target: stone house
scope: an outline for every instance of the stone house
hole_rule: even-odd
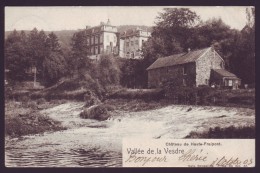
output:
[[[151,33],[147,31],[145,31],[137,27],[137,28],[124,31],[120,36],[120,56],[126,58],[138,59],[142,57],[141,52],[143,43],[148,40],[148,39],[151,35]]]
[[[112,26],[109,20],[109,18],[107,22],[108,23],[101,22],[99,26],[91,27],[92,28],[86,27],[85,33],[86,35],[86,39],[87,45],[89,50],[87,51],[91,53],[90,59],[94,59],[98,58],[100,54],[105,53],[113,53],[114,55],[118,55],[119,53],[120,40],[119,39],[119,33],[116,26]]]
[[[141,52],[142,46],[144,42],[148,40],[148,39],[151,35],[151,33],[147,31],[145,31],[139,28],[131,29],[127,30],[120,34],[118,31],[117,27],[112,25],[109,19],[106,23],[102,22],[98,26],[92,27],[86,26],[86,29],[84,30],[86,37],[87,48],[91,59],[96,60],[100,57],[100,55],[104,53],[109,54],[118,55],[123,58],[127,58],[138,59],[142,57]]]
[[[172,81],[175,86],[196,86],[196,87],[204,85],[213,86],[217,86],[225,88],[231,88],[236,89],[240,85],[241,81],[236,75],[229,72],[224,68],[224,61],[218,53],[212,48],[208,47],[203,49],[177,54],[157,59],[154,63],[147,68],[148,74],[148,88],[156,88],[161,87],[164,83],[168,81]]]

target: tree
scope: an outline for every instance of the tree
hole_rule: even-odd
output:
[[[187,8],[165,8],[163,13],[159,13],[159,15],[157,18],[156,26],[153,29],[152,36],[143,47],[143,53],[145,61],[150,62],[146,64],[149,66],[153,61],[159,57],[162,57],[182,52],[188,48],[189,48],[190,37],[193,31],[193,27],[199,22],[199,17],[196,13],[191,11]]]
[[[71,70],[71,74],[75,73],[79,74],[80,73],[84,73],[84,72],[88,67],[90,71],[91,70],[91,66],[89,56],[90,55],[89,46],[87,45],[87,41],[85,32],[81,31],[74,34],[71,41],[71,47],[72,45],[71,54],[68,63]]]
[[[43,63],[42,67],[43,66],[42,72],[43,74],[43,81],[45,84],[45,85],[49,86],[56,83],[59,79],[65,75],[66,71],[66,62],[63,55],[61,53],[57,52],[51,52],[49,56],[44,59]]]
[[[52,31],[48,36],[47,40],[46,41],[48,48],[50,48],[51,51],[56,52],[61,52],[61,46],[59,42],[58,38]]]
[[[231,69],[233,71],[241,78],[243,83],[255,84],[255,26],[254,19],[255,9],[253,8],[247,8],[246,13],[248,21],[247,22],[246,26],[241,30],[237,36],[236,42],[235,46],[233,50],[233,54],[230,59]]]
[[[103,54],[102,56],[101,54],[98,64],[97,69],[98,73],[98,77],[99,81],[100,82],[102,86],[113,85],[118,85],[120,81],[120,76],[121,74],[119,66],[117,62],[113,56],[114,55],[107,54]]]
[[[219,53],[222,58],[224,59],[226,66],[227,69],[230,69],[230,59],[233,53],[233,52],[239,32],[238,30],[232,29],[221,20],[221,18],[214,18],[210,19],[205,22],[201,22],[199,25],[195,27],[194,34],[192,38],[192,47],[196,49],[204,48],[206,47],[213,46],[215,50]]]
[[[24,32],[18,33],[15,29],[7,38],[5,41],[5,47],[4,51],[5,55],[5,68],[9,69],[10,70],[10,74],[9,76],[11,79],[20,81],[25,79],[26,76],[25,73],[26,68],[28,68],[29,61],[27,57],[27,49],[26,45],[27,41],[27,38]]]
[[[28,37],[23,30],[19,33],[15,30],[9,35],[5,41],[5,48],[6,66],[10,71],[10,75],[12,79],[21,81],[27,79],[31,80],[26,72],[26,70],[32,67],[36,66],[38,75],[37,76],[37,81],[43,82],[44,84],[49,85],[54,83],[61,77],[66,73],[66,69],[67,64],[64,58],[59,41],[57,37],[54,33],[51,33],[47,36],[43,30],[39,32],[36,27],[29,33]]]
[[[30,64],[31,66],[35,66],[39,69],[40,69],[44,58],[48,53],[47,51],[46,53],[46,42],[47,38],[46,34],[42,31],[38,32],[37,28],[35,28],[29,33],[28,38],[28,45],[27,43],[28,49],[28,56],[30,60]]]
[[[175,48],[171,45],[172,41],[180,45],[178,46],[183,49],[187,49],[186,44],[187,46],[187,41],[189,38],[193,30],[193,28],[199,21],[199,17],[196,13],[192,11],[187,8],[166,8],[162,14],[161,12],[157,18],[157,20],[156,25],[152,34],[153,37],[159,37],[163,39],[167,46],[168,45],[170,44],[168,51],[169,54],[175,53],[179,53],[179,51],[183,51],[181,49],[177,49],[173,51],[170,51],[174,49]]]
[[[42,63],[42,68],[43,80],[46,85],[51,85],[53,84],[64,75],[66,74],[67,70],[67,63],[61,50],[61,48],[58,38],[53,32],[49,34],[46,40],[46,52],[48,53],[44,58],[43,62]]]

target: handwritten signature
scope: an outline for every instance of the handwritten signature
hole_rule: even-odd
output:
[[[202,149],[198,151],[199,150],[194,149],[190,149],[179,157],[179,161],[186,162],[188,162],[194,164],[194,162],[200,164],[204,164],[205,167],[243,167],[241,166],[247,167],[253,164],[253,159],[241,159],[238,157],[228,157],[226,156],[218,157],[213,161],[209,164],[206,162],[210,162],[208,160],[208,153],[207,153]],[[197,164],[196,166],[198,166]]]
[[[189,150],[179,157],[179,160],[184,162],[191,161],[203,161],[203,162],[207,161],[207,153],[204,153],[202,148],[198,153],[196,149],[191,149]]]

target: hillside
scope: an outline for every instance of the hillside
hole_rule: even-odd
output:
[[[152,27],[151,26],[139,25],[121,25],[116,28],[118,28],[118,32],[121,33],[129,29],[134,29],[138,27],[146,31],[146,30],[150,32],[152,32]]]
[[[80,31],[78,30],[62,30],[60,31],[43,31],[47,34],[52,33],[50,32],[54,32],[56,34],[60,41],[61,46],[67,48],[71,47],[70,46],[70,41],[72,37],[75,32]],[[12,31],[6,31],[5,34],[5,40],[8,36]],[[23,31],[27,34],[28,34],[31,32],[27,30]],[[19,30],[18,31],[19,33]]]
[[[63,30],[59,31],[43,31],[47,34],[54,32],[56,34],[60,41],[61,46],[64,48],[70,48],[70,42],[72,37],[74,33],[79,31],[81,30]],[[141,25],[143,26],[135,25],[121,25],[116,28],[118,28],[118,32],[121,33],[126,30],[130,29],[134,29],[134,28],[138,27],[144,30],[150,31],[151,33],[153,27],[147,26]],[[8,35],[13,31],[5,31],[5,40],[8,36]],[[31,32],[29,30],[25,30],[25,33],[28,34]]]

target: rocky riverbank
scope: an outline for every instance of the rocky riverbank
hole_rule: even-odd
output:
[[[10,101],[6,101],[5,104],[5,135],[11,137],[19,137],[25,135],[37,134],[40,133],[52,131],[65,130],[66,128],[62,126],[60,122],[53,119],[45,115],[44,115],[39,111],[42,109],[50,108],[58,104],[56,103],[42,102],[30,101],[24,102]]]

